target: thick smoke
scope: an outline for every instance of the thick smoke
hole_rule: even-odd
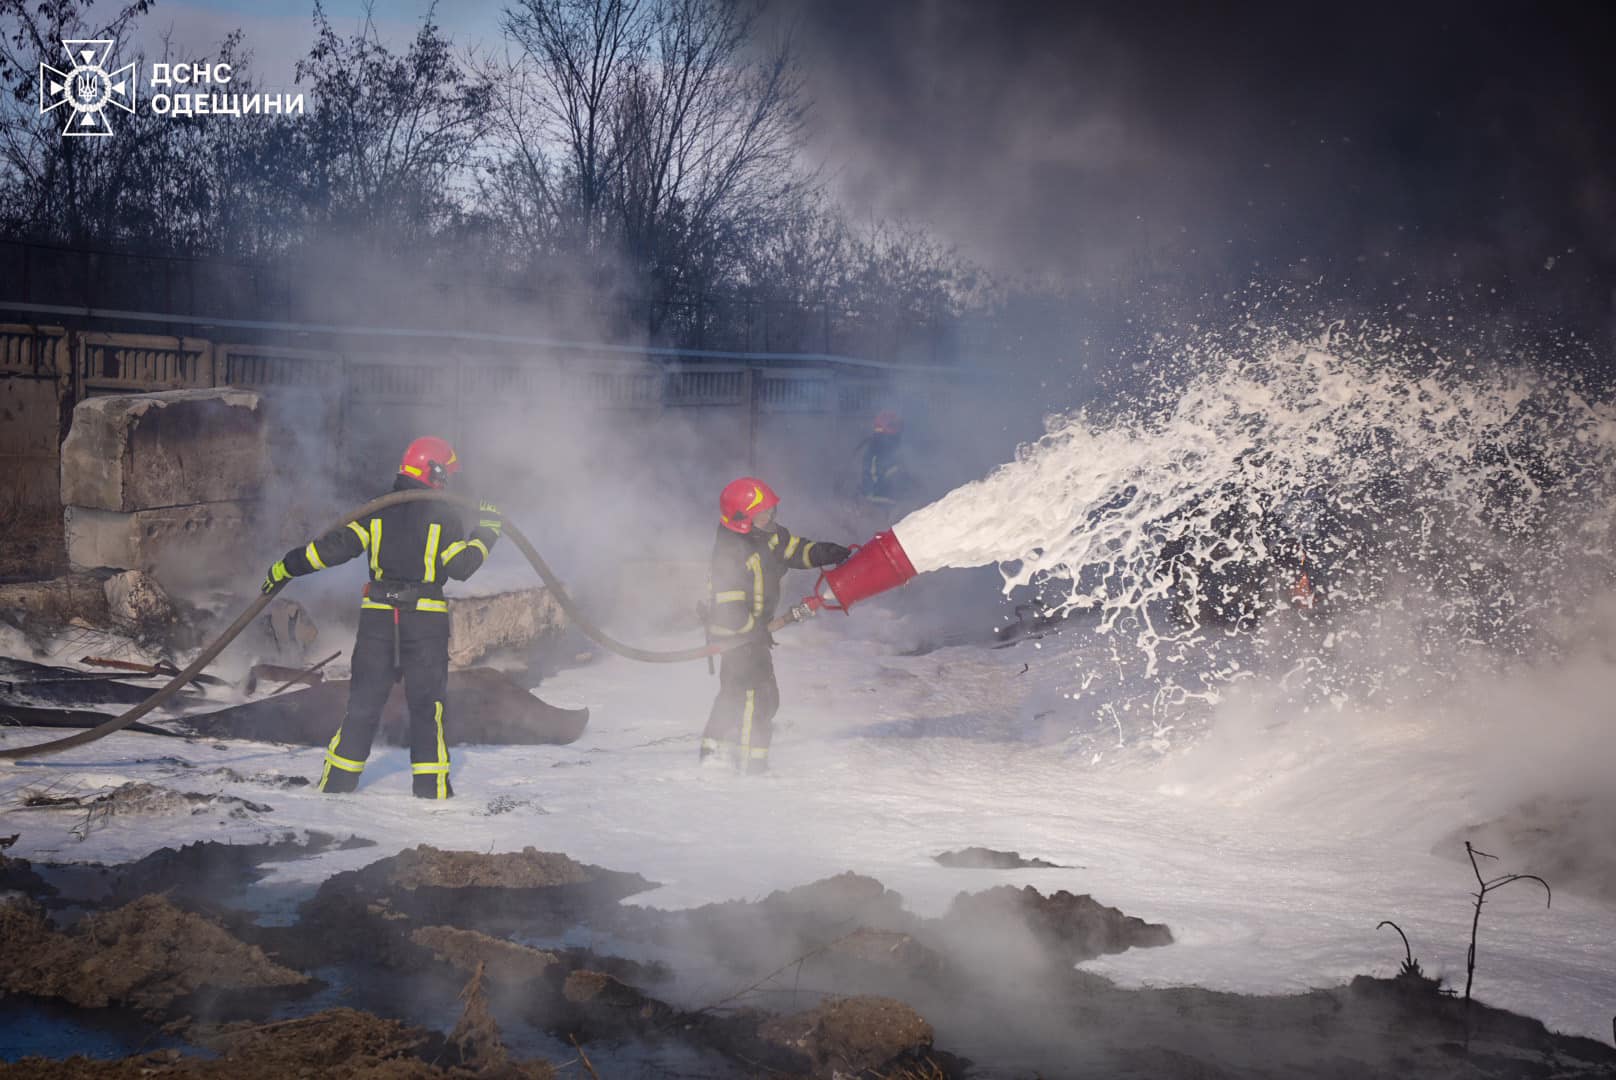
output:
[[[1410,278],[1427,285],[1476,285],[1493,301],[1544,312],[1609,339],[1615,248],[1610,240],[1616,172],[1607,138],[1615,99],[1598,43],[1611,39],[1610,10],[1584,6],[1530,14],[1460,5],[1374,6],[1301,14],[1286,5],[1243,6],[1238,12],[1153,5],[814,4],[792,8],[808,58],[816,150],[830,165],[845,199],[876,212],[923,219],[1003,275],[1024,275],[1077,290],[1109,287],[1107,305],[1165,278],[1188,290],[1332,274],[1355,289],[1406,295]]]

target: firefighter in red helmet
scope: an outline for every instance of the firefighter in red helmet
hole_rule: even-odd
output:
[[[890,504],[903,496],[908,486],[902,459],[903,420],[894,410],[881,410],[874,419],[872,433],[860,444],[861,458],[860,493],[868,502]]]
[[[502,531],[497,508],[486,502],[478,525],[467,534],[454,507],[438,501],[414,501],[387,508],[365,520],[354,521],[289,552],[272,566],[262,588],[267,594],[278,590],[288,579],[328,568],[368,552],[370,580],[364,591],[352,665],[347,714],[326,751],[319,789],[332,794],[356,791],[385,704],[395,682],[403,678],[408,707],[414,795],[443,800],[453,796],[445,731],[449,620],[443,585],[448,579],[465,580],[481,566]],[[444,489],[461,466],[450,444],[439,437],[422,437],[410,443],[401,460],[393,491]]]
[[[718,641],[739,636],[745,641],[720,655],[720,686],[701,741],[700,758],[724,757],[740,771],[765,772],[779,694],[770,651],[774,643],[767,627],[779,601],[782,580],[788,569],[825,567],[842,562],[851,554],[848,548],[832,542],[804,540],[773,521],[779,497],[766,483],[753,477],[742,477],[725,486],[720,497],[721,518],[711,558],[708,631]]]

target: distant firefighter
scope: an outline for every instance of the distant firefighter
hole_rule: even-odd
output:
[[[745,641],[723,653],[720,659],[720,687],[701,740],[701,760],[724,756],[739,770],[755,773],[765,771],[779,695],[770,651],[774,643],[767,625],[776,612],[784,574],[792,568],[811,569],[842,563],[850,554],[848,547],[823,541],[806,541],[774,522],[779,497],[764,481],[744,476],[725,486],[720,497],[721,520],[712,554],[710,573],[710,606],[707,610],[708,633],[717,640],[741,636]]]
[[[288,553],[271,567],[262,591],[275,592],[286,581],[369,554],[370,580],[363,593],[346,717],[328,746],[319,789],[329,793],[355,792],[388,696],[400,677],[404,681],[410,720],[410,743],[414,794],[420,798],[447,799],[454,795],[449,780],[450,762],[445,735],[449,618],[442,587],[447,579],[466,580],[483,564],[502,529],[496,506],[484,502],[485,516],[467,536],[453,507],[437,501],[417,501],[389,507],[365,521],[354,521]],[[442,438],[424,437],[409,443],[392,490],[396,491],[444,489],[460,467],[453,448]]]
[[[874,418],[873,433],[862,442],[860,485],[860,495],[870,502],[890,503],[904,496],[907,485],[907,478],[902,459],[902,443],[903,421],[897,413],[891,410],[883,410]]]

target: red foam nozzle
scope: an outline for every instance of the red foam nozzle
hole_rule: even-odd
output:
[[[886,531],[877,534],[841,565],[824,573],[816,596],[824,607],[845,610],[856,603],[904,584],[917,573],[894,533]]]

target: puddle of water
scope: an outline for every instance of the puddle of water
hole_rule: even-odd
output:
[[[0,1011],[0,1061],[11,1062],[30,1056],[64,1058],[75,1054],[98,1059],[112,1059],[169,1048],[180,1048],[199,1057],[212,1056],[174,1037],[163,1035],[158,1025],[146,1024],[132,1018],[110,1014],[94,1023],[84,1010],[8,997]]]

